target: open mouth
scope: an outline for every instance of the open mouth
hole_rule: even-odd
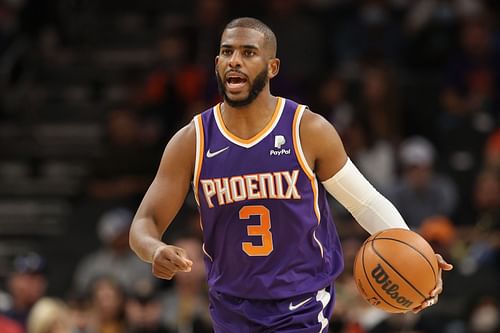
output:
[[[229,73],[226,77],[226,83],[227,87],[231,90],[238,90],[244,87],[248,80],[247,79],[244,75],[237,73]]]

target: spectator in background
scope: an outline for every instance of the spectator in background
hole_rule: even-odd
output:
[[[454,184],[446,177],[437,173],[434,169],[435,150],[431,143],[423,137],[411,137],[404,141],[400,147],[400,160],[402,168],[402,175],[400,180],[392,187],[388,191],[388,196],[400,212],[409,226],[415,229],[419,227],[424,219],[437,215],[451,216],[454,212],[457,201],[457,193]]]
[[[227,17],[226,17],[229,1],[225,0],[205,0],[196,2],[195,14],[196,44],[196,63],[205,67],[211,66],[213,62],[213,54],[218,53],[220,32],[223,28]]]
[[[194,64],[190,40],[184,28],[172,28],[159,38],[157,46],[158,61],[155,67],[146,79],[146,83],[143,89],[143,112],[149,117],[157,119],[163,126],[164,140],[169,139],[182,123],[184,123],[193,116],[192,110],[200,105],[204,105],[204,100],[207,84],[207,74],[202,67]]]
[[[475,272],[482,267],[489,266],[495,267],[499,258],[500,250],[500,180],[498,174],[492,171],[485,170],[476,179],[473,197],[473,202],[475,213],[475,217],[467,231],[461,238],[465,246],[465,252],[461,268],[465,274],[470,274]]]
[[[395,79],[390,67],[383,64],[377,64],[367,63],[363,71],[363,75],[361,79],[361,89],[360,103],[358,106],[359,116],[365,118],[371,128],[375,140],[384,140],[394,145],[399,143],[401,136],[401,111]]]
[[[128,237],[130,225],[134,214],[128,209],[120,207],[105,212],[101,217],[98,223],[97,232],[102,244],[101,248],[83,258],[78,265],[75,272],[74,279],[75,287],[78,292],[86,292],[94,280],[101,276],[110,276],[117,280],[124,287],[126,291],[130,291],[134,283],[143,280],[153,280],[149,265],[139,260],[131,251],[128,244]]]
[[[126,325],[124,311],[124,307],[125,297],[123,288],[116,280],[108,276],[102,276],[93,281],[90,291],[92,320],[95,326],[95,333],[122,333],[126,331]]]
[[[500,80],[500,52],[494,45],[491,17],[486,12],[469,17],[462,21],[460,36],[461,48],[451,54],[445,74],[445,83],[440,97],[443,110],[438,120],[438,142],[443,160],[448,172],[458,186],[461,194],[457,223],[464,224],[471,220],[473,214],[468,208],[471,201],[475,175],[480,171],[484,144],[488,136],[493,130],[499,116]]]
[[[403,44],[402,35],[397,16],[392,14],[391,1],[367,0],[363,0],[353,4],[352,2],[348,6],[352,7],[346,16],[339,18],[340,22],[337,29],[331,33],[331,42],[333,46],[333,52],[337,57],[339,62],[339,66],[351,74],[361,77],[364,74],[360,65],[363,57],[378,58],[386,59],[392,62],[399,62],[402,52],[402,46]]]
[[[444,111],[441,116],[439,126],[441,152],[449,173],[454,179],[460,189],[462,196],[459,215],[470,221],[473,217],[473,212],[466,210],[472,200],[472,196],[475,176],[481,171],[485,141],[499,121],[500,109],[500,48],[495,45],[494,34],[494,12],[482,12],[465,19],[462,23],[460,34],[461,48],[450,56],[449,64],[445,74],[445,85],[441,95],[441,100]]]
[[[441,125],[444,129],[457,126],[461,121],[477,120],[473,125],[480,131],[487,131],[486,124],[481,123],[477,118],[481,114],[498,118],[498,104],[500,96],[500,53],[494,46],[491,17],[485,13],[469,17],[463,21],[461,28],[461,50],[454,52],[449,60],[449,64],[445,74],[445,85],[442,95],[442,101],[445,111],[445,116]]]
[[[396,94],[396,88],[394,80],[389,68],[385,65],[374,63],[367,63],[361,82],[361,92],[360,101],[356,112],[351,111],[349,104],[342,104],[343,108],[335,110],[334,118],[339,121],[341,131],[339,132],[345,143],[347,152],[370,181],[379,188],[384,189],[393,184],[395,180],[395,157],[394,146],[399,142],[401,134],[400,114],[399,104]],[[329,89],[341,89],[337,94],[342,94],[342,85],[336,84]],[[332,98],[336,94],[330,93]]]
[[[5,333],[24,333],[24,329],[23,328],[20,324],[13,320],[12,320],[5,316],[0,314],[0,332]]]
[[[445,64],[450,53],[455,46],[456,32],[460,20],[473,15],[477,15],[484,7],[482,1],[472,0],[449,0],[445,1],[437,0],[417,0],[408,2],[408,9],[404,24],[404,29],[409,40],[408,57],[410,64],[413,69],[436,69]]]
[[[373,128],[368,124],[366,119],[355,116],[349,128],[346,129],[344,135],[346,150],[351,158],[366,177],[373,185],[382,190],[386,189],[394,184],[396,177],[396,160],[394,148],[388,141],[377,138],[373,132]]]
[[[162,321],[162,306],[158,291],[152,283],[137,283],[132,294],[127,298],[125,309],[128,328],[127,333],[172,333],[174,331],[167,328]]]
[[[319,89],[318,104],[318,107],[313,107],[333,124],[341,136],[341,137],[352,122],[354,117],[354,109],[347,97],[348,93],[347,82],[341,78],[340,78],[338,74],[331,74],[324,80]]]
[[[476,180],[474,195],[474,205],[476,213],[474,221],[475,225],[484,234],[481,236],[490,236],[495,232],[500,232],[500,181],[499,174],[492,170],[486,170],[479,174]]]
[[[486,167],[500,172],[500,128],[497,128],[489,137],[486,144],[485,155],[485,161]]]
[[[95,319],[93,318],[91,305],[88,293],[74,293],[68,298],[67,302],[69,310],[69,316],[71,321],[73,325],[73,329],[72,333],[96,333],[96,327]]]
[[[448,217],[438,215],[429,217],[423,220],[418,231],[419,234],[427,240],[435,252],[443,255],[446,260],[451,260],[451,251],[455,241],[457,233],[452,221]]]
[[[27,324],[27,333],[73,333],[72,324],[69,319],[69,312],[65,303],[60,300],[52,298],[44,297],[39,300],[33,307],[30,313]]]
[[[323,34],[321,27],[318,22],[307,16],[303,8],[303,1],[297,0],[272,0],[264,2],[270,27],[276,35],[279,41],[279,52],[287,55],[287,62],[282,64],[280,70],[280,75],[273,80],[273,84],[278,94],[290,96],[289,93],[295,96],[295,87],[291,86],[291,82],[296,82],[302,92],[301,98],[305,98],[309,94],[314,92],[311,90],[316,88],[316,77],[324,71],[325,64]]]
[[[23,8],[19,8],[20,6],[14,2],[2,1],[0,4],[0,55],[3,55],[4,53],[13,42],[17,33],[19,28],[18,21],[18,12]],[[23,6],[21,3],[21,7]]]
[[[199,238],[189,237],[181,237],[174,244],[186,250],[186,255],[194,262],[190,273],[179,272],[174,276],[174,288],[164,296],[164,311],[163,316],[168,327],[179,333],[188,333],[192,332],[201,333],[207,333],[212,332],[208,301],[206,290],[206,282],[205,273],[203,265],[204,255],[202,252],[202,243]]]
[[[134,198],[142,194],[147,188],[153,176],[150,171],[158,161],[160,152],[150,140],[146,130],[142,125],[141,120],[135,112],[127,108],[117,108],[108,113],[106,127],[107,137],[101,157],[94,161],[93,168],[87,190],[88,194],[93,198],[100,200],[121,201]],[[130,156],[135,156],[131,160]]]
[[[390,315],[379,309],[372,306],[361,297],[353,277],[353,270],[354,260],[358,251],[362,244],[365,235],[361,231],[360,236],[347,238],[343,240],[343,253],[345,265],[344,271],[341,276],[336,282],[336,303],[333,315],[333,322],[337,324],[331,325],[330,330],[337,333],[365,333],[377,325]]]
[[[475,218],[476,226],[483,231],[484,238],[488,239],[497,256],[496,260],[500,262],[500,129],[497,128],[490,136],[487,142],[485,152],[485,170],[477,177],[474,195],[474,201],[476,213]]]
[[[420,314],[414,314],[410,313],[404,316],[390,316],[381,322],[371,329],[366,332],[369,333],[439,333],[443,331],[434,329],[429,330],[421,321],[420,318],[421,318]],[[435,321],[434,325],[439,327],[441,323],[440,322],[436,323]]]
[[[15,321],[25,329],[29,312],[34,304],[45,294],[48,282],[46,276],[46,260],[37,253],[32,252],[24,255],[20,255],[15,258],[13,264],[13,269],[8,278],[7,286],[11,297],[11,307],[3,313],[7,317]]]
[[[470,316],[467,327],[469,333],[494,333],[500,331],[500,308],[498,300],[488,295],[489,296],[483,296],[478,299],[474,305],[471,311]]]

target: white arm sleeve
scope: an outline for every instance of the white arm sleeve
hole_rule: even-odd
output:
[[[398,211],[391,202],[376,190],[360,172],[349,158],[346,164],[332,177],[322,183],[326,190],[346,208],[363,228],[371,234],[385,229],[394,228],[402,228],[409,229],[407,225]]]

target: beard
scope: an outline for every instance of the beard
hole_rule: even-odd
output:
[[[218,71],[216,71],[216,76],[219,93],[223,96],[225,102],[232,107],[237,108],[246,106],[253,102],[264,88],[269,79],[267,73],[267,68],[264,68],[255,78],[252,82],[248,81],[250,85],[250,90],[247,97],[241,100],[235,100],[231,99],[227,96],[225,84],[220,76]]]

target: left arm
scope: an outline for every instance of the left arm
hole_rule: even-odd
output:
[[[304,153],[309,164],[327,191],[345,207],[365,230],[371,234],[390,228],[402,228],[409,229],[407,225],[393,204],[377,191],[359,171],[348,157],[338,134],[334,127],[322,117],[306,109],[301,123],[300,134]]]
[[[324,118],[305,109],[300,126],[300,136],[304,154],[309,165],[329,193],[341,203],[353,216],[360,225],[371,234],[388,228],[409,228],[393,204],[377,191],[359,171],[349,159],[346,153],[341,140],[335,128]],[[417,312],[438,302],[438,295],[442,292],[442,270],[450,271],[454,267],[447,263],[440,254],[436,254],[439,267],[439,276],[436,288],[430,293],[429,298],[412,311]]]

